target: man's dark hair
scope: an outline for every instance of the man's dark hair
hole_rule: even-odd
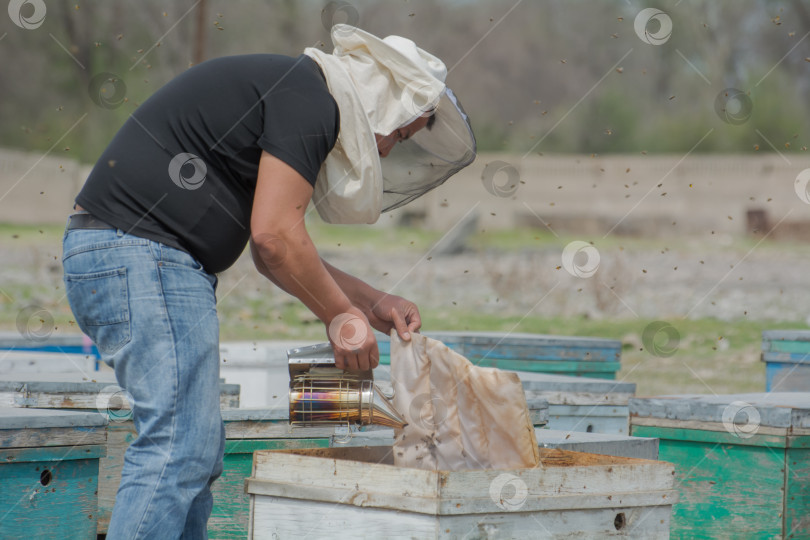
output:
[[[436,119],[436,112],[434,112],[428,119],[426,126],[426,127],[429,131],[435,123]]]

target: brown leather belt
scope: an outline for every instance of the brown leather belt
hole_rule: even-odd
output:
[[[97,230],[114,229],[116,228],[96,218],[88,213],[71,214],[67,227],[68,230],[81,229],[93,229]]]

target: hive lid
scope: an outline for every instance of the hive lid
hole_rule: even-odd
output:
[[[762,337],[763,341],[810,341],[810,330],[766,330],[762,332]]]
[[[96,412],[70,411],[63,410],[5,407],[0,407],[0,430],[11,429],[34,429],[68,427],[93,427],[104,426],[108,424],[108,419],[106,415]]]
[[[525,389],[543,392],[582,392],[612,394],[626,394],[635,395],[636,389],[636,383],[590,378],[531,372],[517,371]]]
[[[499,332],[450,331],[438,331],[434,332],[422,332],[426,336],[447,343],[466,343],[478,345],[490,344],[504,346],[547,347],[559,346],[592,348],[596,347],[621,348],[621,341],[604,338],[592,337],[551,335],[542,334]],[[387,335],[375,333],[376,340],[384,342],[390,341]]]
[[[779,428],[810,429],[810,392],[772,392],[770,393],[759,393],[712,395],[689,394],[661,396],[646,398],[634,398],[629,401],[631,419],[635,417],[719,423],[731,423],[743,421],[761,426]]]

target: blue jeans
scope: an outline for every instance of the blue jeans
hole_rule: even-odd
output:
[[[118,383],[133,398],[133,419],[138,435],[126,452],[121,480],[108,532],[108,539],[207,539],[206,524],[212,508],[211,484],[221,474],[225,437],[219,402],[219,339],[215,297],[216,277],[205,272],[200,264],[187,253],[150,240],[126,234],[120,230],[94,230],[79,229],[66,231],[63,242],[64,279],[69,302],[79,328],[93,339],[106,362],[114,367]]]

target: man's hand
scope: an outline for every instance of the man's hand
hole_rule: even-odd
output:
[[[421,319],[417,305],[399,296],[382,293],[380,297],[372,307],[369,319],[370,324],[379,331],[389,334],[392,328],[396,328],[399,337],[407,342],[411,339],[410,332],[417,332],[421,327]]]
[[[346,312],[336,316],[327,325],[327,332],[334,351],[336,366],[342,369],[359,369],[363,370],[376,368],[379,362],[379,354],[376,340],[368,320],[361,310],[353,307]]]

